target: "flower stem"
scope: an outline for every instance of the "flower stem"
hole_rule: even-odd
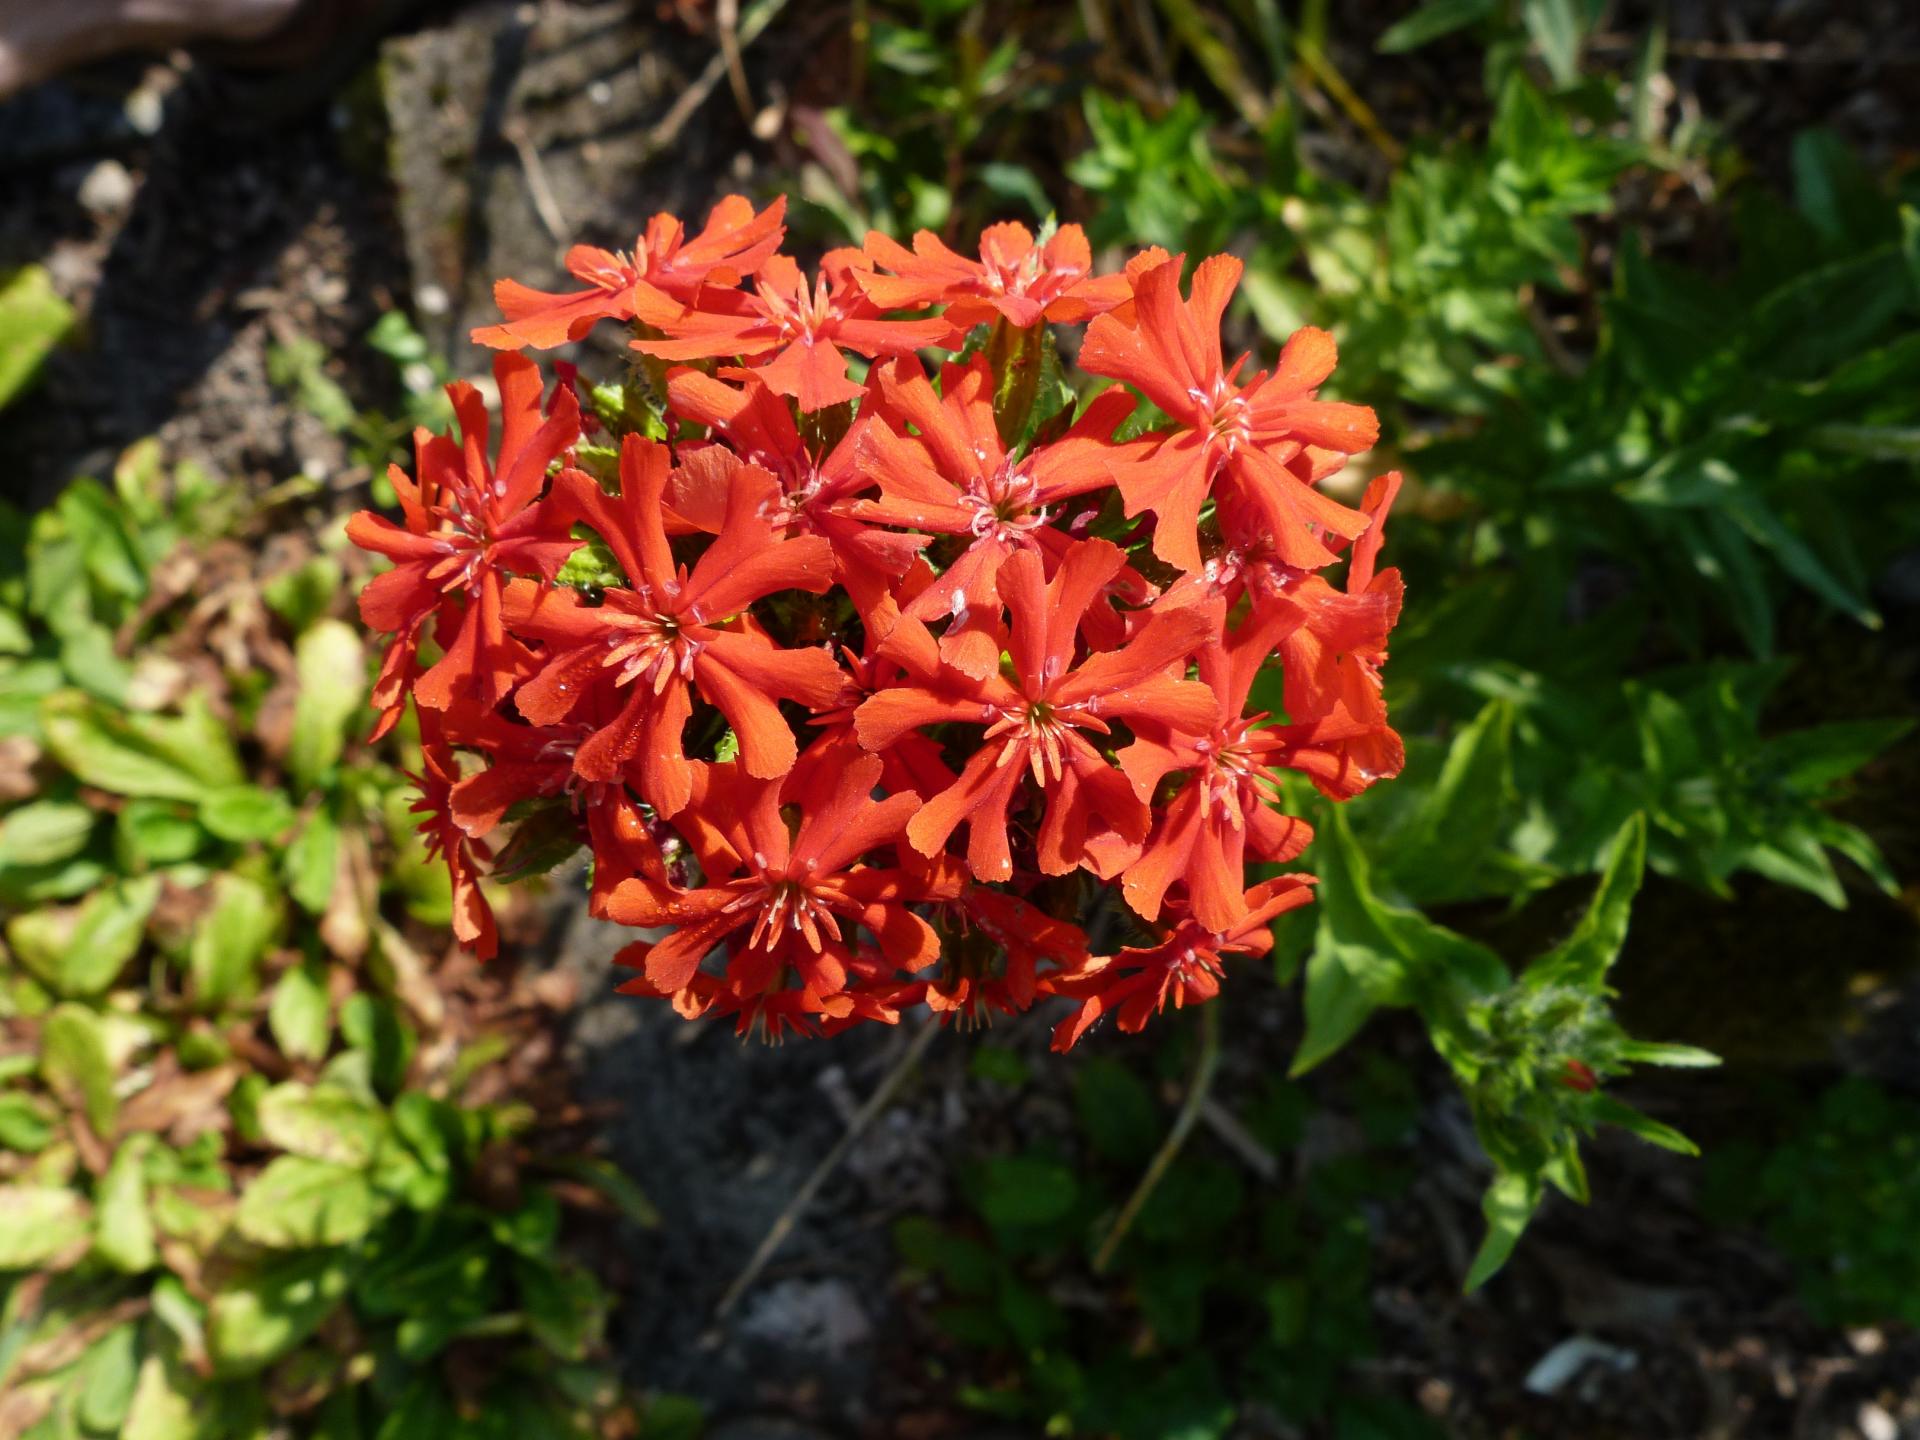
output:
[[[1094,1256],[1092,1267],[1096,1274],[1105,1274],[1120,1244],[1194,1128],[1213,1083],[1221,1051],[1220,1008],[1217,1001],[1203,1005],[1200,1012],[1201,1041],[1191,1081],[1173,1125]]]
[[[819,1189],[846,1157],[862,1134],[892,1101],[942,1027],[938,1015],[931,1016],[849,1123],[844,1133],[801,1184],[763,1238],[749,1262],[729,1286],[714,1312],[715,1321],[723,1320],[753,1284],[793,1229]]]

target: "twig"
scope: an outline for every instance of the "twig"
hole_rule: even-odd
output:
[[[1376,149],[1393,165],[1397,166],[1404,157],[1404,149],[1383,126],[1373,111],[1351,87],[1321,49],[1303,38],[1296,38],[1295,50],[1307,72],[1328,94]]]
[[[1280,1178],[1282,1166],[1279,1158],[1245,1127],[1239,1119],[1223,1105],[1209,1097],[1203,1100],[1200,1109],[1200,1118],[1217,1137],[1264,1183],[1274,1183]]]
[[[1162,103],[1171,104],[1175,94],[1170,69],[1162,45],[1149,0],[1131,0],[1130,9],[1136,32],[1147,54],[1149,63]]]
[[[539,154],[522,125],[516,121],[503,127],[503,132],[517,153],[527,184],[528,193],[538,218],[556,244],[564,246],[570,242],[571,230],[564,213],[559,205]]]
[[[739,0],[716,0],[716,31],[730,86],[743,120],[751,124],[755,114],[755,107],[745,74],[739,37]]]
[[[1221,1051],[1219,1005],[1210,1003],[1200,1007],[1201,1046],[1186,1096],[1168,1134],[1095,1255],[1092,1267],[1097,1275],[1105,1272],[1130,1228],[1178,1154],[1200,1116],[1216,1072]]]
[[[724,1319],[755,1281],[790,1234],[819,1189],[844,1160],[861,1135],[886,1108],[928,1048],[941,1027],[939,1015],[931,1016],[900,1058],[852,1118],[842,1136],[797,1189],[765,1235],[748,1263],[728,1288],[714,1311],[715,1322]]]
[[[728,59],[723,47],[675,101],[662,118],[647,133],[644,157],[649,158],[671,147],[688,122],[704,103],[728,71]],[[749,8],[738,28],[736,51],[742,54],[786,7],[787,0],[761,0]]]
[[[1791,45],[1780,41],[1719,41],[1678,39],[1667,41],[1667,53],[1674,58],[1752,64],[1835,65],[1870,63],[1880,66],[1907,66],[1920,60],[1914,52],[1870,50],[1864,47],[1830,48]],[[1639,35],[1605,33],[1589,36],[1585,48],[1607,52],[1637,49],[1643,42]]]

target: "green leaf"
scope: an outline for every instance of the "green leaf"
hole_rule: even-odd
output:
[[[40,800],[16,808],[0,820],[0,867],[47,865],[73,856],[86,847],[99,812],[86,806],[62,801]]]
[[[1710,1068],[1719,1066],[1722,1062],[1720,1057],[1706,1050],[1682,1044],[1628,1040],[1619,1043],[1616,1054],[1623,1061],[1684,1068]]]
[[[341,1251],[320,1251],[292,1256],[226,1282],[213,1298],[208,1321],[208,1345],[217,1368],[224,1374],[253,1374],[306,1339],[348,1295],[354,1273]]]
[[[996,1289],[1004,1264],[992,1249],[924,1216],[907,1216],[895,1221],[892,1233],[896,1250],[906,1264],[941,1277],[946,1286],[958,1296],[985,1297]]]
[[[591,1274],[577,1266],[553,1264],[517,1258],[513,1267],[521,1304],[533,1337],[560,1360],[585,1360],[601,1342],[608,1303],[605,1292]]]
[[[1863,596],[1832,570],[1825,560],[1757,494],[1748,489],[1738,490],[1726,499],[1727,512],[1753,542],[1771,550],[1783,570],[1829,604],[1869,629],[1879,629],[1883,620]]]
[[[651,1395],[646,1405],[641,1433],[649,1440],[700,1440],[706,1428],[706,1414],[702,1403],[693,1397],[669,1393]]]
[[[390,1131],[387,1115],[373,1101],[344,1087],[324,1083],[310,1087],[293,1080],[272,1087],[259,1098],[255,1115],[264,1140],[292,1154],[362,1169],[371,1164]]]
[[[1847,896],[1831,860],[1817,835],[1803,825],[1776,830],[1771,838],[1748,845],[1739,859],[1746,868],[1781,884],[1802,889],[1816,896],[1835,909],[1847,909]]]
[[[1572,935],[1529,967],[1529,978],[1564,980],[1589,989],[1599,986],[1626,941],[1633,902],[1643,879],[1647,847],[1647,824],[1645,815],[1637,812],[1616,835],[1597,891]]]
[[[411,1440],[417,1436],[441,1437],[445,1440],[480,1440],[461,1419],[444,1387],[436,1378],[417,1379],[402,1396],[396,1408],[388,1414],[373,1440]]]
[[[284,860],[283,872],[291,897],[305,910],[316,915],[326,912],[337,881],[340,844],[340,828],[329,805],[323,804],[316,808],[288,846]]]
[[[57,1006],[43,1023],[41,1033],[40,1072],[48,1088],[73,1108],[82,1109],[93,1132],[104,1139],[115,1132],[118,1113],[115,1065],[104,1022],[94,1010],[71,1002]]]
[[[157,1259],[154,1225],[148,1207],[144,1159],[148,1146],[147,1137],[140,1136],[121,1144],[96,1191],[96,1224],[95,1253],[111,1267],[129,1275],[152,1269]]]
[[[1656,1146],[1687,1156],[1696,1156],[1700,1153],[1697,1145],[1676,1129],[1606,1095],[1598,1095],[1593,1098],[1591,1113],[1595,1122],[1615,1125]]]
[[[193,997],[202,1008],[214,1009],[252,994],[256,984],[258,963],[277,933],[280,922],[279,904],[261,885],[232,873],[222,873],[214,879],[214,903],[196,925],[189,948],[188,971]]]
[[[1318,916],[1314,953],[1308,960],[1305,996],[1306,1031],[1288,1072],[1296,1077],[1325,1059],[1355,1034],[1375,1007],[1418,1003],[1440,1008],[1450,996],[1484,993],[1504,986],[1508,977],[1502,961],[1486,947],[1430,921],[1418,912],[1385,905],[1373,893],[1366,858],[1356,843],[1341,807],[1326,808],[1314,852],[1320,881],[1315,893]]]
[[[54,1118],[48,1106],[34,1096],[16,1092],[0,1092],[0,1147],[27,1154],[35,1154],[45,1149],[54,1136]]]
[[[68,332],[74,320],[72,308],[56,291],[45,267],[31,264],[16,271],[0,285],[0,409],[12,402],[33,381],[46,357]]]
[[[296,647],[296,675],[298,688],[288,760],[289,772],[296,788],[315,787],[340,758],[349,732],[356,723],[364,723],[367,695],[365,646],[358,632],[343,621],[328,619],[318,621],[299,637]]]
[[[234,843],[275,840],[292,826],[296,816],[295,808],[283,793],[248,784],[223,788],[208,793],[200,803],[199,814],[201,822],[215,837]]]
[[[985,1166],[977,1202],[982,1216],[996,1228],[1016,1228],[1045,1224],[1069,1213],[1079,1193],[1072,1173],[1063,1165],[1033,1155],[992,1158]]]
[[[417,1037],[393,1001],[361,991],[351,996],[342,1007],[340,1017],[341,1034],[352,1049],[366,1056],[373,1084],[382,1094],[391,1095],[398,1091],[404,1081],[417,1044]]]
[[[994,1045],[979,1045],[973,1051],[968,1062],[968,1073],[971,1078],[983,1080],[1011,1089],[1016,1089],[1027,1083],[1031,1069],[1017,1051]]]
[[[41,739],[40,708],[47,696],[58,691],[66,682],[57,661],[30,659],[12,663],[0,661],[0,736],[22,735]]]
[[[1762,765],[1778,771],[1786,784],[1814,794],[1851,775],[1913,730],[1913,721],[1902,719],[1827,723],[1792,731],[1766,740],[1760,752]]]
[[[157,1353],[149,1353],[142,1362],[121,1440],[214,1440],[202,1423],[206,1419],[204,1387],[184,1364],[170,1361]]]
[[[1576,0],[1523,0],[1521,11],[1524,25],[1558,87],[1566,90],[1579,80],[1580,52],[1586,26],[1576,7]]]
[[[74,910],[35,910],[15,918],[7,927],[7,939],[21,963],[58,993],[79,998],[104,993],[140,949],[147,921],[159,899],[161,883],[155,876],[107,885]]]
[[[275,986],[268,1012],[269,1028],[281,1050],[288,1058],[298,1061],[316,1061],[324,1057],[328,1048],[332,1029],[331,1004],[328,986],[328,967],[320,960],[310,959],[284,972]]]
[[[1159,1143],[1164,1127],[1161,1111],[1144,1082],[1123,1064],[1109,1058],[1094,1058],[1083,1065],[1075,1079],[1075,1099],[1080,1125],[1097,1155],[1122,1164],[1138,1164],[1150,1156]]]
[[[243,1192],[235,1213],[235,1229],[255,1243],[276,1248],[297,1248],[344,1244],[364,1237],[378,1218],[378,1204],[368,1177],[355,1167],[287,1154],[273,1160]]]
[[[1515,709],[1510,701],[1495,698],[1453,738],[1439,777],[1414,816],[1391,862],[1391,877],[1411,898],[1427,903],[1476,894],[1476,858],[1494,853],[1507,812],[1512,783],[1512,735]]]
[[[1830,816],[1818,815],[1813,822],[1815,832],[1822,843],[1851,859],[1889,897],[1899,897],[1901,885],[1872,839],[1856,826],[1844,823]]]
[[[268,351],[268,375],[273,384],[289,391],[295,404],[334,433],[344,433],[351,429],[358,415],[356,407],[337,381],[326,372],[329,351],[320,342],[305,334],[292,334],[282,342],[270,345]]]
[[[1379,968],[1374,962],[1376,957],[1364,950],[1350,949],[1325,938],[1318,938],[1306,964],[1303,1000],[1307,1021],[1306,1031],[1287,1071],[1291,1077],[1302,1075],[1335,1053],[1357,1034],[1376,1008],[1384,1002],[1363,977]]]
[[[1375,45],[1376,52],[1386,54],[1400,54],[1416,49],[1440,37],[1479,22],[1493,14],[1496,0],[1429,0],[1399,20],[1380,36]]]
[[[555,583],[560,586],[603,590],[623,585],[626,579],[612,550],[597,537],[584,542],[567,560],[556,574]],[[608,451],[610,458],[617,452]]]
[[[1482,1208],[1487,1224],[1487,1232],[1466,1276],[1464,1290],[1469,1293],[1478,1289],[1506,1263],[1542,1199],[1542,1185],[1537,1177],[1502,1172],[1495,1178],[1483,1195]]]
[[[117,712],[75,690],[52,693],[42,702],[40,719],[48,750],[82,782],[116,794],[198,802],[210,789],[241,783],[243,776],[226,727],[212,716],[203,699],[191,695],[178,718]]]
[[[78,1418],[84,1428],[98,1435],[120,1435],[133,1401],[141,1362],[139,1327],[129,1322],[116,1327],[94,1344],[74,1373],[74,1390],[79,1393]]]
[[[123,864],[132,870],[179,863],[193,857],[209,838],[202,825],[176,801],[147,798],[129,800],[116,818],[116,850]]]
[[[296,633],[304,631],[330,609],[342,589],[342,576],[339,563],[330,556],[322,554],[310,557],[304,564],[274,576],[261,585],[261,595],[267,605]]]
[[[0,1272],[36,1269],[63,1257],[86,1241],[91,1221],[84,1200],[68,1188],[10,1183],[0,1189]]]
[[[1043,336],[1048,332],[1043,322],[1022,330],[1001,316],[994,321],[985,351],[995,380],[994,409],[998,431],[1005,445],[1014,446],[1025,436],[1039,388],[1042,369]]]
[[[61,664],[71,681],[90,695],[115,706],[126,706],[133,672],[130,664],[118,655],[111,632],[103,625],[89,622],[77,625],[62,636],[60,648]]]
[[[33,640],[22,617],[12,609],[0,607],[0,657],[24,656],[30,653],[33,647]]]

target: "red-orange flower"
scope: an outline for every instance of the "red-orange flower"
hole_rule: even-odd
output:
[[[1136,1033],[1171,1000],[1176,1007],[1207,1002],[1218,996],[1224,956],[1231,954],[1262,955],[1272,949],[1272,922],[1278,915],[1312,900],[1312,876],[1286,875],[1258,884],[1244,894],[1244,918],[1223,930],[1215,931],[1190,917],[1181,919],[1156,946],[1124,949],[1115,956],[1095,959],[1079,973],[1063,975],[1047,983],[1047,991],[1081,1001],[1079,1009],[1056,1027],[1051,1045],[1057,1051],[1068,1051],[1104,1014],[1114,1014],[1120,1030]]]
[[[404,524],[356,516],[354,538],[397,562],[363,597],[366,619],[394,633],[375,697],[389,726],[411,693],[421,702],[423,826],[453,879],[456,934],[490,953],[498,941],[480,884],[484,869],[519,874],[572,838],[591,852],[590,914],[654,932],[616,957],[635,974],[621,989],[775,1038],[896,1022],[910,1005],[971,1022],[1057,994],[1077,1004],[1054,1038],[1065,1049],[1106,1013],[1132,1031],[1163,1007],[1213,998],[1229,955],[1264,951],[1272,917],[1309,899],[1311,877],[1293,874],[1246,889],[1247,866],[1295,859],[1310,831],[1279,808],[1287,769],[1343,800],[1403,763],[1379,684],[1402,587],[1377,559],[1398,476],[1376,480],[1356,512],[1315,489],[1376,437],[1372,411],[1319,399],[1336,357],[1324,332],[1300,330],[1268,373],[1225,362],[1219,326],[1241,272],[1230,256],[1204,260],[1183,296],[1180,259],[1153,249],[1096,278],[1084,234],[996,224],[965,257],[926,233],[828,254],[816,281],[777,251],[782,211],[729,198],[696,237],[658,215],[630,257],[579,247],[567,259],[586,290],[549,295],[502,283],[503,322],[478,336],[496,347],[561,344],[605,317],[633,321],[637,348],[654,360],[714,363],[646,366],[648,416],[631,393],[603,422],[620,447],[613,489],[605,449],[576,444],[581,417],[570,371],[541,419],[539,382],[524,359],[498,362],[505,434],[493,465],[478,395],[454,388],[463,441],[419,436],[419,481],[396,475]],[[1122,381],[1006,444],[995,408],[1023,410],[1036,349],[1006,336],[1081,321],[1081,367]],[[1154,939],[1095,957],[1082,922],[1121,901]],[[929,376],[914,351],[953,345],[982,323],[1000,338]],[[1167,427],[1117,440],[1139,391],[1166,415]],[[869,357],[864,385],[849,378],[849,354]],[[1345,580],[1318,573],[1349,551]]]
[[[1278,764],[1289,743],[1272,728],[1262,728],[1266,714],[1243,714],[1256,673],[1294,617],[1270,611],[1211,641],[1199,654],[1200,676],[1217,698],[1217,710],[1205,731],[1186,731],[1148,717],[1136,724],[1136,742],[1120,753],[1119,762],[1141,799],[1148,802],[1168,773],[1183,772],[1182,784],[1166,803],[1140,857],[1124,872],[1123,893],[1129,905],[1148,919],[1157,918],[1170,885],[1180,883],[1198,924],[1221,932],[1245,919],[1244,877],[1247,858],[1279,863],[1296,858],[1312,837],[1305,822],[1277,811]]]
[[[881,424],[868,429],[861,442],[861,472],[880,486],[880,498],[853,501],[848,512],[862,520],[969,538],[966,549],[948,559],[939,577],[902,607],[907,616],[931,622],[952,617],[941,648],[946,661],[979,676],[991,669],[998,651],[982,627],[998,620],[998,572],[1007,558],[1020,550],[1044,547],[1056,561],[1073,542],[1065,532],[1049,525],[1060,502],[1113,483],[1104,459],[1113,431],[1133,408],[1132,399],[1117,389],[1097,397],[1065,435],[1030,454],[1012,455],[1000,439],[993,412],[993,375],[984,355],[943,367],[939,394],[915,362],[901,362],[880,372],[879,387],[890,408],[916,432],[907,436]]]
[[[992,1011],[1016,1016],[1031,1007],[1039,992],[1042,965],[1054,972],[1077,972],[1090,961],[1086,935],[1077,925],[1054,918],[1027,901],[960,875],[958,895],[936,907],[935,913],[944,935],[940,972],[923,982],[911,998],[924,1003],[945,1022],[973,1023],[989,1018]],[[935,867],[957,869],[951,857],[942,856]]]
[[[1083,321],[1125,302],[1132,294],[1126,275],[1093,276],[1091,250],[1080,226],[1063,225],[1041,244],[1018,222],[1005,222],[988,227],[981,235],[978,261],[959,256],[927,229],[915,233],[911,251],[878,231],[868,231],[864,251],[872,263],[894,273],[856,272],[866,294],[884,310],[912,309],[944,303],[946,318],[962,330],[1003,315],[1014,327],[1027,328],[1043,319],[1068,323]]]
[[[633,348],[662,360],[743,357],[772,392],[795,399],[802,411],[812,412],[860,397],[861,386],[849,378],[844,349],[870,357],[906,355],[949,338],[952,324],[942,319],[890,320],[869,300],[855,277],[870,264],[859,251],[838,250],[823,258],[821,273],[811,287],[800,268],[785,256],[775,256],[762,267],[754,291],[738,306],[722,310],[696,307],[679,316],[659,323],[667,338],[633,340]]]
[[[461,776],[458,758],[446,738],[441,717],[433,710],[420,711],[422,770],[411,777],[419,794],[409,809],[423,817],[418,826],[430,856],[438,856],[447,867],[451,885],[451,926],[456,938],[482,960],[492,958],[498,947],[498,933],[491,907],[480,888],[480,873],[493,852],[484,842],[471,837],[455,819],[452,793]]]
[[[586,245],[574,245],[565,256],[566,269],[588,286],[584,290],[558,294],[539,291],[507,279],[496,283],[494,297],[505,319],[501,325],[476,328],[470,337],[475,343],[503,349],[550,348],[580,339],[601,319],[661,321],[675,316],[706,284],[729,287],[758,272],[777,249],[783,237],[784,196],[756,215],[750,202],[736,194],[717,203],[703,232],[689,240],[679,219],[664,213],[653,216],[629,256]]]
[[[1146,454],[1117,463],[1114,473],[1130,514],[1155,513],[1154,554],[1185,571],[1197,571],[1204,563],[1196,532],[1201,508],[1217,484],[1255,508],[1269,524],[1276,551],[1287,564],[1311,571],[1334,558],[1324,537],[1353,538],[1365,527],[1364,517],[1326,497],[1289,467],[1313,447],[1349,455],[1370,448],[1378,438],[1377,420],[1367,407],[1319,401],[1314,394],[1335,368],[1335,344],[1324,331],[1304,327],[1287,342],[1276,370],[1236,383],[1246,357],[1225,366],[1218,326],[1242,272],[1241,261],[1222,254],[1198,265],[1188,301],[1179,296],[1180,257],[1138,275],[1132,323],[1112,314],[1094,319],[1078,358],[1083,369],[1131,383],[1180,426],[1157,440]]]
[[[730,497],[725,527],[690,570],[675,561],[663,526],[662,505],[670,463],[665,447],[629,435],[621,453],[621,496],[611,498],[581,471],[565,471],[555,482],[556,499],[602,536],[631,585],[608,590],[595,606],[571,590],[517,583],[508,593],[506,609],[514,631],[547,645],[550,658],[514,698],[521,713],[535,725],[556,725],[574,713],[593,685],[611,685],[627,692],[618,716],[578,746],[572,763],[585,780],[611,780],[637,762],[641,795],[667,816],[685,805],[692,780],[680,734],[691,713],[692,686],[727,716],[747,771],[766,778],[787,773],[797,754],[794,739],[775,702],[782,698],[825,707],[840,693],[842,673],[825,649],[782,650],[732,618],[757,599],[784,589],[823,590],[831,583],[831,550],[819,536],[779,540],[764,515],[779,493],[774,479],[756,467],[742,466]]]
[[[695,790],[700,800],[681,827],[699,859],[706,884],[687,892],[638,878],[618,886],[607,904],[608,917],[626,925],[677,927],[643,952],[647,983],[666,994],[686,989],[707,953],[744,930],[746,943],[734,945],[733,962],[740,992],[762,990],[783,963],[795,967],[814,996],[826,1001],[846,988],[845,951],[854,925],[870,931],[894,965],[916,970],[938,956],[938,938],[906,902],[919,897],[909,877],[899,871],[855,865],[868,852],[895,844],[920,801],[912,791],[873,800],[882,769],[879,759],[868,755],[848,766],[841,783],[824,805],[802,812],[794,828],[781,813],[782,787],[778,780],[756,779],[733,765],[697,766]]]
[[[856,463],[869,429],[885,429],[874,410],[866,408],[824,457],[804,441],[787,404],[771,392],[756,371],[725,371],[726,378],[739,380],[738,387],[690,369],[678,369],[668,376],[669,400],[677,416],[712,429],[726,447],[718,452],[760,467],[779,479],[783,499],[769,520],[780,533],[822,535],[834,549],[837,578],[865,614],[906,571],[929,538],[889,531],[856,514],[854,497],[874,484]],[[704,466],[704,480],[722,493],[691,504],[682,503],[683,510],[713,515],[724,512],[724,488],[731,483],[731,471],[724,462]],[[718,447],[691,451],[696,458],[713,454]]]
[[[1318,576],[1291,575],[1271,569],[1253,572],[1255,604],[1298,616],[1298,623],[1286,626],[1276,642],[1283,673],[1283,699],[1291,723],[1276,733],[1289,747],[1284,764],[1306,773],[1319,789],[1336,799],[1348,799],[1380,779],[1398,775],[1405,761],[1404,744],[1388,723],[1380,670],[1386,659],[1388,637],[1399,616],[1404,588],[1397,569],[1375,570],[1386,517],[1401,484],[1401,474],[1393,472],[1372,481],[1360,507],[1371,523],[1354,545],[1342,592]]]
[[[577,547],[567,517],[547,502],[536,503],[551,462],[575,443],[579,432],[578,406],[569,389],[557,390],[550,417],[540,416],[541,381],[534,363],[519,355],[501,355],[493,366],[501,399],[502,431],[497,461],[488,462],[489,422],[485,403],[473,386],[459,381],[447,387],[463,440],[415,431],[417,483],[393,466],[388,474],[402,508],[404,528],[368,510],[355,513],[346,533],[360,548],[391,557],[396,566],[368,583],[360,597],[361,618],[374,631],[393,633],[374,694],[381,713],[376,738],[397,722],[409,688],[422,705],[439,710],[463,702],[486,710],[499,703],[530,661],[526,647],[503,629],[500,609],[502,578],[511,573],[552,577]],[[415,680],[415,657],[425,624],[442,616],[452,625],[442,658]]]
[[[979,677],[923,659],[913,682],[870,696],[855,713],[856,734],[867,748],[881,751],[918,726],[956,721],[988,727],[954,786],[929,800],[908,826],[909,841],[925,856],[939,852],[958,825],[969,824],[968,860],[976,877],[1003,882],[1013,873],[1007,828],[1010,807],[1027,774],[1044,794],[1045,810],[1037,838],[1038,867],[1047,874],[1064,874],[1079,865],[1109,876],[1133,859],[1148,830],[1149,812],[1122,776],[1085,736],[1110,734],[1108,720],[1158,716],[1198,729],[1214,712],[1213,692],[1178,675],[1218,622],[1203,606],[1152,613],[1126,645],[1074,662],[1081,617],[1125,563],[1121,550],[1103,540],[1076,542],[1048,583],[1038,554],[1021,550],[1002,566],[999,585],[1011,616],[1007,673]]]

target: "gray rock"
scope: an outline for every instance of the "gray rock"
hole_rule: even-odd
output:
[[[479,358],[465,339],[471,327],[496,322],[491,285],[505,275],[542,288],[568,284],[560,260],[570,242],[628,249],[650,214],[666,209],[697,225],[714,199],[737,135],[737,124],[719,135],[708,113],[697,113],[666,153],[656,154],[650,132],[712,52],[651,15],[651,9],[624,3],[518,6],[502,2],[467,6],[440,26],[388,41],[381,54],[381,90],[388,121],[398,210],[415,295],[446,302],[419,306],[428,339],[467,369]]]

